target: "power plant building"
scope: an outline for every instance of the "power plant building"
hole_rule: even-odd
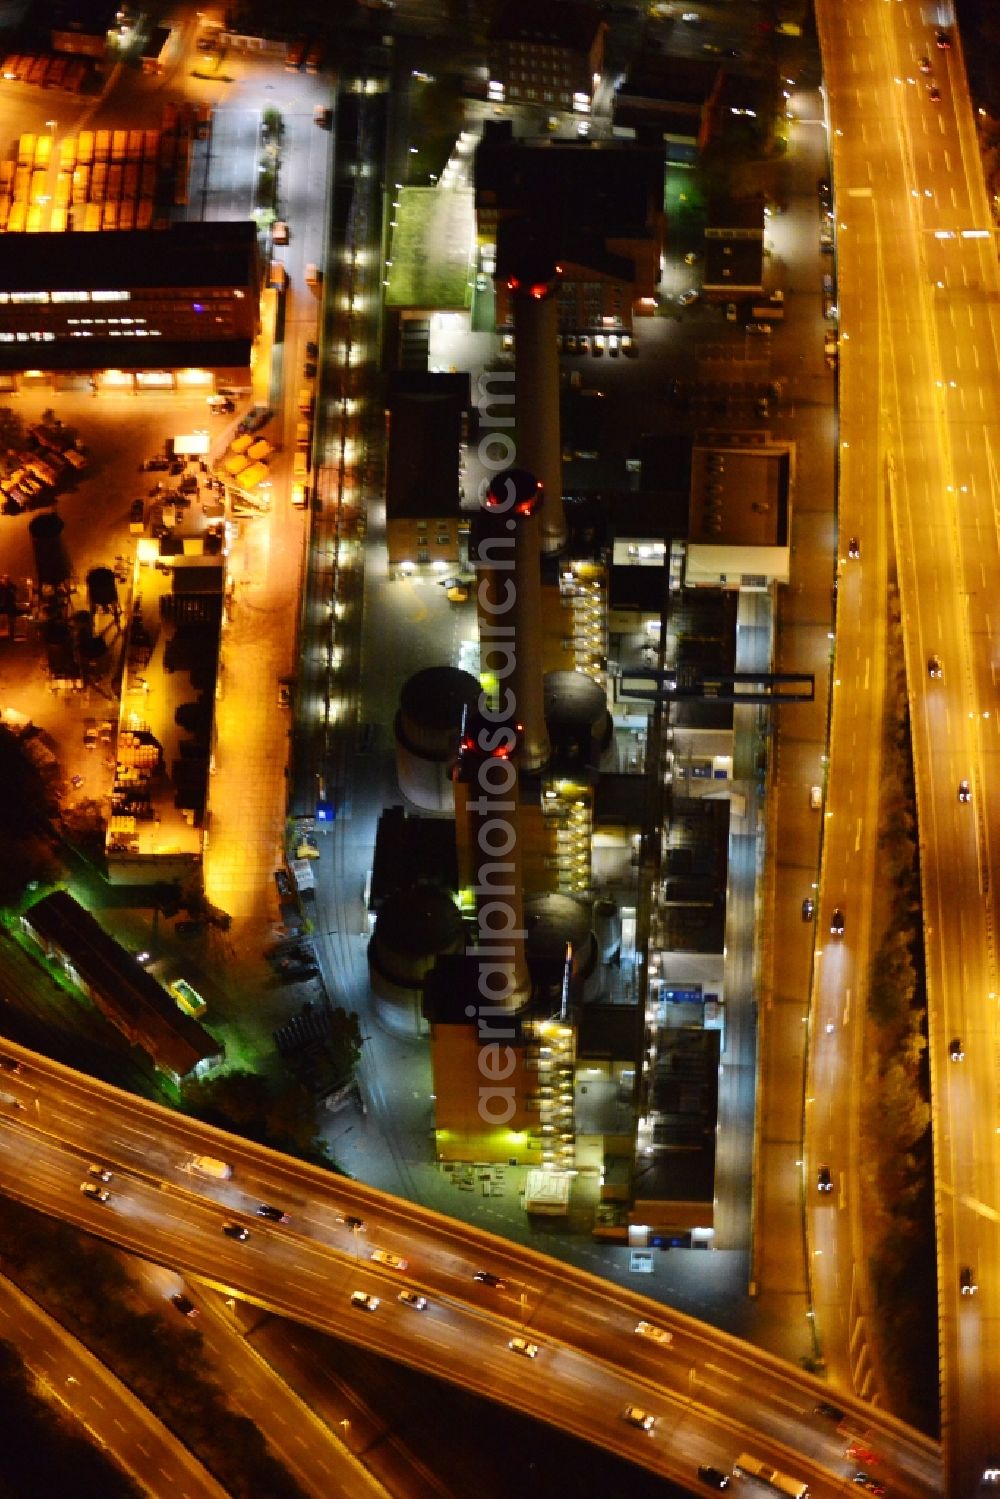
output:
[[[387,443],[386,524],[389,570],[394,574],[440,563],[452,571],[460,566],[464,534],[468,528],[468,517],[463,515],[460,455],[465,436],[470,397],[469,375],[400,371],[391,375],[386,410]]]

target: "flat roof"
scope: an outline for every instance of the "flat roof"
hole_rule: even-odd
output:
[[[257,229],[251,221],[206,221],[174,224],[163,230],[112,230],[93,233],[40,232],[29,235],[7,234],[0,236],[0,292],[71,290],[120,290],[197,287],[256,288]]]
[[[187,342],[137,338],[105,339],[94,338],[83,341],[69,340],[40,343],[0,343],[0,369],[11,371],[29,369],[48,371],[84,371],[121,370],[130,372],[187,368],[242,371],[250,367],[252,339]],[[22,236],[0,235],[0,246],[7,240]],[[72,236],[75,242],[82,238],[95,239],[96,235]]]
[[[398,519],[457,515],[460,508],[459,456],[465,401],[453,383],[455,377],[427,375],[423,388],[390,392],[387,411],[388,445],[386,489],[386,517],[389,522]]]
[[[490,30],[490,40],[523,42],[562,47],[588,53],[603,24],[599,11],[576,0],[507,0],[498,10]]]
[[[566,228],[588,229],[601,238],[647,232],[657,223],[663,204],[664,156],[662,145],[637,145],[630,142],[549,140],[529,142],[487,133],[477,148],[475,160],[475,208],[524,213],[548,227],[550,240],[562,252]]]
[[[221,1055],[223,1048],[202,1025],[179,1010],[169,993],[66,891],[59,889],[38,901],[24,913],[24,922],[44,940],[53,944],[69,959],[86,988],[105,999],[112,1010],[121,1016],[123,1031],[141,1037],[139,1043],[158,1064],[183,1078],[201,1061]]]

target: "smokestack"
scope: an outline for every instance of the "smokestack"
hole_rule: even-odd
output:
[[[485,718],[477,708],[466,712],[454,775],[457,849],[460,888],[475,892],[477,919],[477,950],[480,956],[480,985],[484,1000],[515,1013],[530,999],[531,988],[526,958],[526,934],[524,924],[519,779],[514,757],[518,748],[520,726],[511,719]]]
[[[479,579],[477,590],[481,671],[498,676],[500,712],[515,719],[521,727],[519,768],[535,772],[548,762],[550,749],[545,717],[542,660],[541,579],[540,551],[545,493],[534,474],[518,467],[496,475],[486,492],[481,511],[475,520],[470,551]]]
[[[561,269],[552,256],[534,246],[525,247],[514,253],[508,262],[507,286],[511,294],[514,315],[516,424],[518,444],[518,463],[537,475],[543,487],[542,548],[547,555],[561,551],[568,536],[562,497],[562,464],[560,426],[557,287]]]

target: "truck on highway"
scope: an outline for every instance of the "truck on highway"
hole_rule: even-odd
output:
[[[221,1159],[207,1155],[194,1155],[186,1162],[186,1169],[202,1175],[209,1176],[219,1180],[226,1180],[232,1177],[233,1169],[231,1165]]]

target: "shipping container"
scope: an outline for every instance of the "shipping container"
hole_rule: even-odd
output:
[[[29,195],[30,203],[37,204],[46,196],[47,180],[47,172],[43,170],[32,171]]]
[[[87,232],[95,232],[100,230],[102,210],[100,204],[95,202],[88,202],[85,207],[83,219],[83,229]]]
[[[94,137],[91,131],[82,131],[78,137],[77,152],[77,162],[81,165],[90,166],[94,158]]]
[[[36,136],[32,133],[26,133],[21,135],[19,142],[18,155],[18,166],[30,168],[33,164],[36,141]]]
[[[31,168],[19,164],[15,172],[13,188],[13,196],[16,201],[28,201],[31,176]]]
[[[143,166],[141,172],[139,196],[153,198],[155,194],[157,169],[155,162],[146,162]]]
[[[143,134],[143,158],[146,162],[155,164],[158,158],[159,146],[159,131],[155,129],[146,129]]]
[[[135,129],[128,132],[127,161],[138,163],[142,160],[144,134],[142,130]]]
[[[248,490],[253,489],[267,477],[268,473],[267,465],[262,462],[252,463],[239,474],[239,487]]]
[[[0,162],[0,192],[11,194],[12,190],[15,172],[15,163],[11,160],[7,159]]]
[[[69,64],[69,59],[65,57],[57,57],[52,59],[46,76],[46,87],[60,87],[64,85],[65,77]]]
[[[23,199],[13,201],[11,206],[7,222],[7,232],[14,233],[24,231],[27,205]]]
[[[133,200],[126,198],[121,202],[119,213],[119,229],[124,230],[132,230],[135,226],[136,206]]]
[[[145,196],[140,199],[137,211],[135,227],[140,230],[151,228],[153,221],[153,199]]]
[[[74,205],[86,203],[88,197],[90,173],[90,167],[86,165],[80,165],[74,169],[72,181],[72,201]]]
[[[121,198],[124,167],[119,163],[114,163],[109,168],[107,181],[106,200],[116,202]]]
[[[253,439],[249,433],[242,433],[236,437],[230,445],[230,452],[237,454],[243,454],[252,445]]]
[[[87,65],[81,60],[75,60],[69,63],[63,84],[64,88],[70,92],[75,93],[81,89],[87,75]]]
[[[234,477],[238,475],[249,466],[249,462],[241,453],[226,459],[223,466],[226,472]]]
[[[105,203],[103,207],[101,228],[104,230],[116,230],[118,227],[118,204],[116,200],[112,200]]]
[[[61,171],[72,172],[77,160],[77,139],[73,136],[64,136],[60,143],[59,154],[59,167]]]
[[[38,136],[34,152],[34,165],[36,169],[47,170],[51,160],[52,150],[52,134],[47,134]]]
[[[171,133],[176,130],[178,119],[178,112],[177,105],[172,102],[167,102],[164,106],[162,121],[162,129],[164,133]]]
[[[250,460],[254,462],[258,462],[268,457],[274,450],[271,444],[265,438],[260,438],[251,445],[247,450],[247,455]]]
[[[33,233],[41,232],[43,228],[43,208],[38,204],[29,204],[26,219],[25,226],[26,232]]]
[[[108,164],[101,162],[95,162],[91,175],[89,199],[93,203],[102,204],[106,194]]]
[[[54,202],[57,207],[64,208],[68,206],[71,200],[73,179],[71,172],[63,170],[58,173],[54,197]]]
[[[51,211],[50,228],[51,232],[64,232],[67,228],[67,208],[59,205],[54,205]]]
[[[107,163],[110,157],[111,143],[111,133],[107,130],[98,130],[95,135],[94,156],[95,162]]]
[[[11,203],[11,199],[9,193],[0,193],[0,233],[6,229]]]
[[[133,200],[138,196],[140,173],[140,166],[135,162],[129,161],[124,168],[122,191],[121,195],[123,199]]]
[[[128,148],[128,131],[119,129],[113,132],[111,148],[111,161],[121,164],[125,161]]]

